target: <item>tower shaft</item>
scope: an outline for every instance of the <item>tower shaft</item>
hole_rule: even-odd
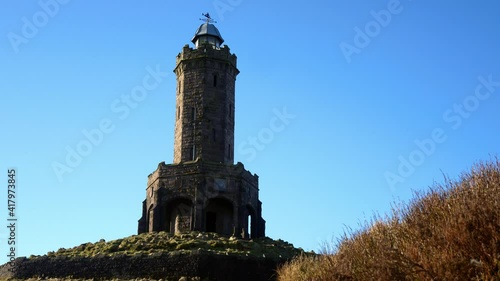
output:
[[[236,66],[236,56],[231,54],[228,47],[216,48],[211,44],[200,44],[195,50],[185,46],[182,52],[177,57],[177,62],[174,71],[177,77],[176,106],[176,112],[174,142],[174,164],[199,159],[206,161],[221,163],[234,163],[234,124],[235,80],[239,72]]]

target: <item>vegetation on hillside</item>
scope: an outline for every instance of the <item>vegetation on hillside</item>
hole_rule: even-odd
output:
[[[444,184],[437,184],[424,194],[416,193],[414,199],[408,203],[402,203],[395,206],[391,215],[386,217],[375,217],[372,222],[366,224],[361,230],[347,233],[336,243],[326,246],[323,255],[315,256],[300,256],[278,270],[279,281],[294,281],[309,280],[320,281],[343,280],[500,280],[500,161],[496,161],[477,165],[468,173],[462,175],[458,181],[446,180]]]
[[[255,257],[265,257],[278,260],[290,259],[296,255],[307,254],[301,249],[297,249],[291,244],[282,240],[275,240],[268,238],[261,238],[250,240],[231,238],[212,233],[193,232],[180,234],[172,234],[164,232],[155,232],[153,233],[145,233],[107,242],[103,240],[95,243],[86,243],[76,247],[68,249],[62,248],[55,252],[48,252],[47,257],[98,257],[124,255],[130,256],[143,255],[156,255],[166,253],[170,254],[189,253],[208,253],[224,255],[235,255]],[[36,258],[39,256],[32,256],[29,258]]]

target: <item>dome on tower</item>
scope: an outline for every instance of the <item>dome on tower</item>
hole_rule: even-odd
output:
[[[208,43],[217,47],[221,47],[220,46],[224,41],[219,31],[213,24],[209,23],[204,23],[199,27],[194,36],[192,40],[193,43],[195,44],[196,48],[203,43]]]

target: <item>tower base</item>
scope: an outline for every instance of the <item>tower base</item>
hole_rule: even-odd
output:
[[[248,238],[265,237],[265,221],[262,217],[262,204],[258,196],[258,176],[247,171],[241,163],[235,165],[203,161],[199,160],[194,161],[167,165],[164,162],[160,163],[156,171],[149,175],[146,192],[146,198],[143,202],[143,214],[138,224],[138,233],[161,231],[173,233],[180,233],[192,231],[213,232],[221,235]]]

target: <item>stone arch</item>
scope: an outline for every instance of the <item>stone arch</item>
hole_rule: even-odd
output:
[[[151,231],[153,230],[154,216],[154,206],[152,203],[148,208],[147,212],[146,221],[146,228],[149,230],[147,231]]]
[[[226,235],[230,236],[233,232],[234,228],[233,204],[230,200],[223,198],[213,198],[207,200],[205,211],[205,232],[215,232],[219,234]]]
[[[164,230],[165,230],[171,233],[178,233],[187,232],[192,230],[193,222],[193,204],[192,200],[187,198],[180,197],[168,201],[165,205],[165,211]]]
[[[246,207],[245,218],[245,228],[246,236],[248,236],[248,238],[254,238],[258,236],[257,233],[257,217],[255,209],[251,205],[247,205]]]

